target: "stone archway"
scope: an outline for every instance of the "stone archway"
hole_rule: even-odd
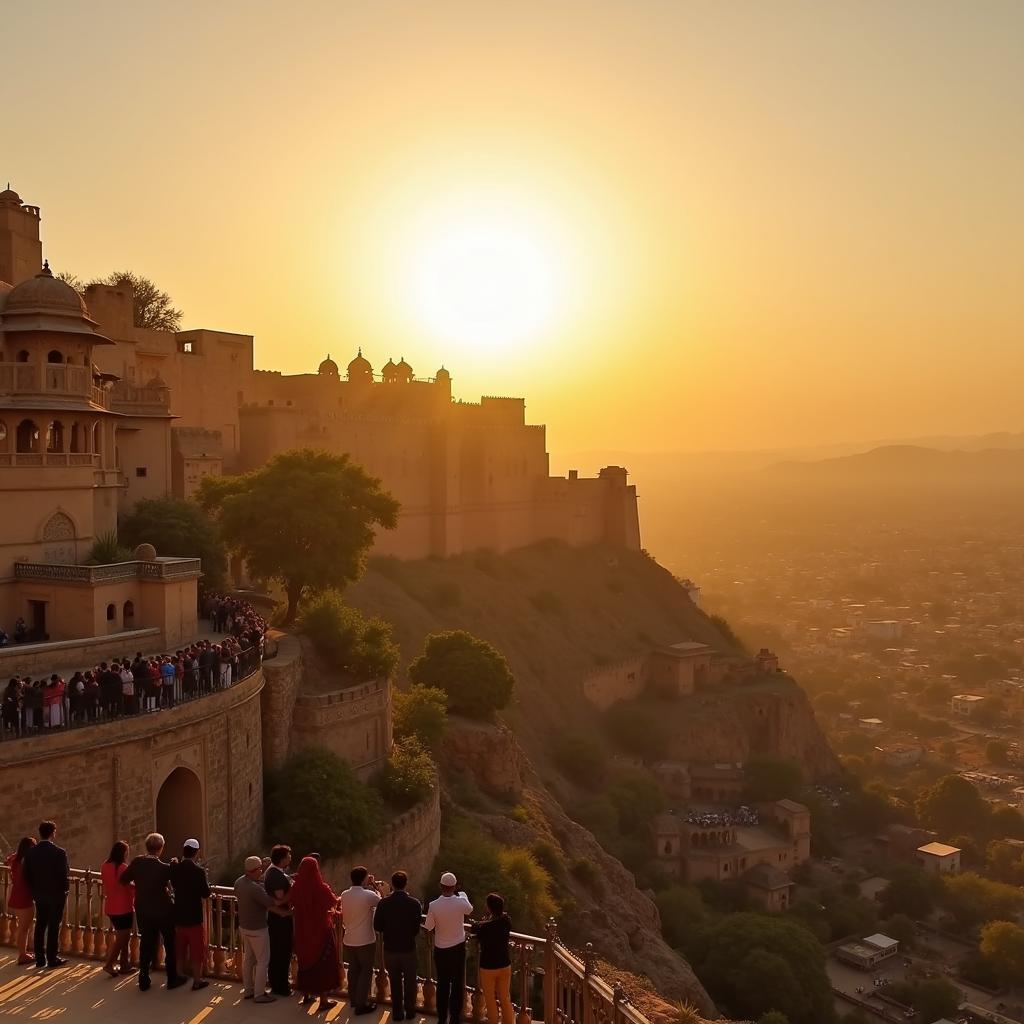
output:
[[[199,778],[191,769],[179,766],[170,773],[159,789],[156,800],[156,831],[165,836],[166,844],[164,856],[165,860],[173,856],[180,857],[185,839],[195,838],[205,845],[205,837],[202,785]]]

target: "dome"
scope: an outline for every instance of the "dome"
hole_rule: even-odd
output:
[[[15,205],[19,207],[23,204],[19,194],[9,187],[0,192],[0,205]]]
[[[49,267],[48,263],[44,263],[43,270],[34,277],[22,282],[9,291],[4,306],[4,313],[25,312],[37,312],[88,317],[88,309],[82,296],[70,285],[54,277]]]
[[[360,346],[356,357],[351,360],[347,368],[347,377],[349,381],[360,381],[372,380],[372,365],[363,355]]]
[[[395,380],[399,369],[390,357],[388,361],[382,368],[382,377],[386,380]]]
[[[335,377],[339,376],[339,368],[336,362],[332,360],[328,354],[326,359],[319,364],[318,371],[319,375],[326,375]]]
[[[445,381],[450,380],[450,374],[443,365],[435,374],[435,379],[439,381]]]
[[[405,361],[403,356],[397,365],[396,368],[398,375],[407,379],[411,379],[413,375],[413,370],[410,364]]]
[[[5,297],[12,289],[14,287],[9,283],[0,279],[0,310],[2,310],[4,305]]]

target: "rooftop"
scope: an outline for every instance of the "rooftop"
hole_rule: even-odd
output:
[[[959,848],[938,842],[931,842],[918,848],[918,852],[933,856],[942,857],[948,856],[962,852]]]

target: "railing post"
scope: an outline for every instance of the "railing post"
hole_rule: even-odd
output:
[[[549,918],[545,929],[546,935],[544,978],[543,988],[544,996],[543,1016],[545,1024],[555,1024],[557,1011],[557,966],[556,961],[557,925],[554,918]]]
[[[591,979],[594,972],[594,959],[593,944],[588,942],[585,947],[584,962],[584,974],[582,990],[582,1018],[580,1024],[591,1024],[593,1009],[592,1010],[593,997],[591,986]]]
[[[625,994],[621,983],[616,982],[613,987],[612,1024],[621,1024],[623,1018],[622,1013],[622,1005],[625,998]]]

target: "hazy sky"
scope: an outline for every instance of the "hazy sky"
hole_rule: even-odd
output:
[[[713,0],[346,2],[49,3],[0,5],[4,108],[0,177],[43,210],[44,250],[55,267],[88,276],[127,267],[154,277],[185,311],[185,324],[255,333],[257,366],[295,372],[312,369],[328,350],[343,366],[360,344],[375,366],[402,355],[424,376],[445,363],[458,395],[525,394],[531,420],[548,423],[551,449],[756,447],[913,434],[1024,428],[1024,4],[1017,0],[809,0]],[[501,329],[477,331],[477,301],[501,313]]]

